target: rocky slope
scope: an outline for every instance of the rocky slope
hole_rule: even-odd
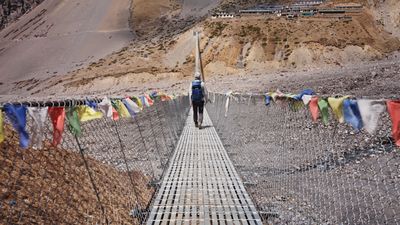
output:
[[[395,36],[399,38],[400,38],[400,1],[396,0],[372,0],[374,1],[369,0],[372,13],[379,24],[383,25],[385,29],[386,30],[391,33]]]
[[[396,12],[397,1],[393,0],[380,1],[376,0],[334,0],[333,3],[355,2],[365,5],[363,12],[352,16],[351,21],[342,21],[326,18],[303,18],[295,20],[287,20],[283,18],[258,16],[243,17],[227,20],[204,19],[200,16],[196,18],[185,16],[185,1],[165,0],[153,0],[149,6],[144,0],[134,0],[131,24],[139,37],[127,47],[91,65],[87,68],[77,70],[67,75],[44,80],[36,79],[15,83],[14,93],[27,92],[37,95],[57,95],[61,89],[64,93],[83,94],[116,93],[135,93],[157,88],[181,90],[181,85],[185,90],[187,81],[193,73],[194,62],[193,51],[194,47],[193,30],[202,30],[201,46],[203,53],[205,70],[207,79],[220,79],[229,75],[239,75],[251,78],[255,75],[280,73],[286,71],[293,73],[301,71],[325,70],[334,70],[351,65],[356,66],[365,62],[381,60],[400,49],[400,41],[396,33]],[[391,22],[381,23],[382,15],[391,15]],[[222,6],[230,1],[222,1]],[[237,7],[244,7],[240,3]],[[386,13],[379,14],[379,10]]]
[[[2,29],[10,23],[14,22],[16,20],[21,16],[31,10],[43,1],[44,0],[3,0],[1,1],[0,2],[0,30]]]
[[[92,174],[93,181],[89,176],[80,154],[71,150],[52,147],[48,141],[40,151],[32,149],[19,149],[18,144],[18,136],[11,127],[5,126],[6,140],[0,144],[0,160],[3,166],[0,175],[0,224],[106,224],[103,219],[107,217],[111,224],[140,224],[138,220],[130,216],[133,206],[127,203],[135,203],[145,208],[151,199],[154,190],[148,187],[148,178],[138,171],[131,171],[135,187],[140,195],[136,195],[129,180],[127,173],[89,157],[86,153],[86,158]],[[92,180],[96,185],[100,193],[105,213],[100,210],[99,203],[93,190]]]

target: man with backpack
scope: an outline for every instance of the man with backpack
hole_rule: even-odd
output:
[[[203,81],[201,81],[201,77],[200,73],[195,73],[195,80],[192,81],[190,87],[189,96],[191,103],[192,108],[193,106],[193,117],[196,128],[202,129],[203,116],[204,106],[207,101],[208,97],[208,94],[205,85]]]

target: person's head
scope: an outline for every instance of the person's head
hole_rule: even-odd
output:
[[[201,74],[197,72],[195,74],[195,79],[197,80],[201,80]]]

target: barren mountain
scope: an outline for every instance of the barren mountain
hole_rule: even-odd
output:
[[[85,67],[91,62],[96,61],[127,45],[133,38],[129,25],[129,12],[130,0],[46,0],[30,12],[21,17],[18,21],[8,26],[0,32],[0,75],[0,82],[5,84],[30,79],[46,79],[53,76],[63,75],[77,68]],[[0,94],[10,93],[9,85],[0,86]]]
[[[194,64],[193,51],[194,47],[193,30],[202,30],[201,45],[206,76],[207,79],[224,79],[228,75],[246,76],[250,79],[258,74],[278,74],[288,72],[329,70],[333,71],[348,66],[362,66],[371,61],[378,62],[400,49],[400,42],[397,34],[398,2],[394,0],[379,1],[375,0],[337,0],[324,2],[324,8],[334,7],[335,4],[352,2],[363,4],[363,9],[358,13],[349,13],[344,21],[337,17],[303,17],[292,20],[283,17],[258,15],[236,17],[232,19],[212,19],[208,13],[211,8],[233,8],[228,5],[235,5],[235,9],[253,6],[260,1],[241,1],[237,0],[213,1],[199,3],[193,0],[178,1],[174,0],[134,0],[132,6],[131,26],[138,38],[119,51],[95,62],[84,68],[78,69],[64,76],[57,76],[49,78],[33,78],[15,82],[11,93],[30,93],[36,95],[58,95],[61,91],[67,94],[94,94],[135,93],[153,89],[162,89],[180,91],[185,91],[187,81],[192,76]],[[293,1],[262,1],[267,3],[276,2],[284,4]]]
[[[1,1],[0,2],[0,30],[4,28],[4,27],[18,19],[20,17],[34,8],[44,0],[3,0]]]

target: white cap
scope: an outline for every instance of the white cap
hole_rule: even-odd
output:
[[[200,79],[201,78],[201,74],[199,72],[195,72],[194,78],[195,76],[196,79]]]

